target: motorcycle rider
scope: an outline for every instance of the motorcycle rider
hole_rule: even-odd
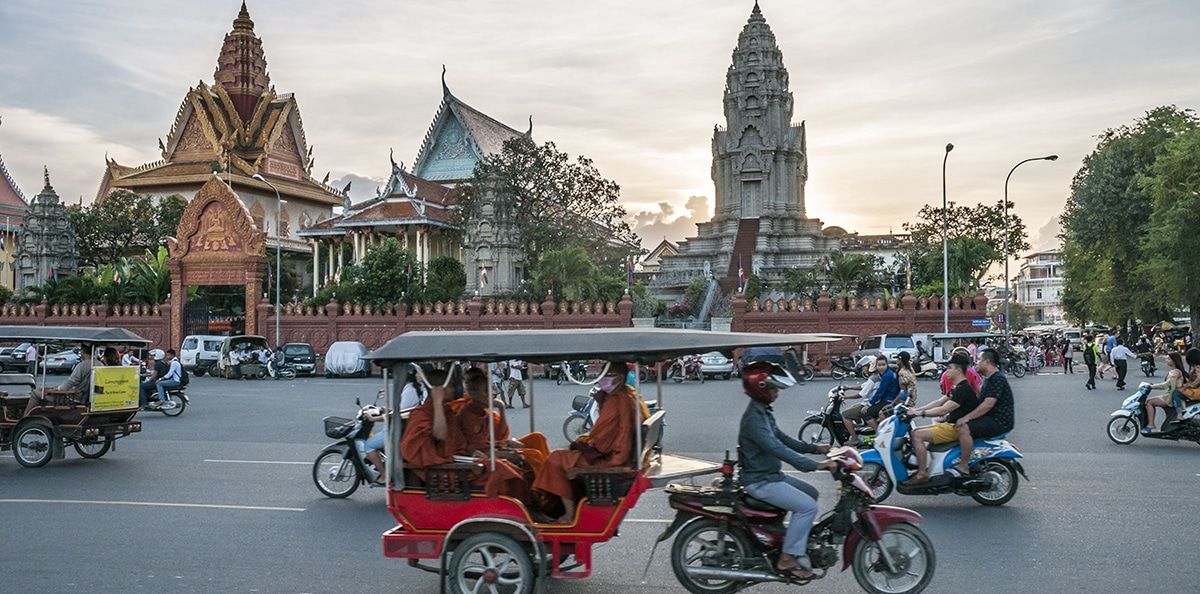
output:
[[[861,441],[856,434],[854,421],[864,419],[863,411],[867,407],[866,403],[846,407],[842,412],[842,421],[848,432],[848,445],[861,445]],[[843,400],[847,400],[860,398],[871,399],[878,388],[880,380],[880,373],[877,368],[873,368],[871,373],[863,383],[857,386],[851,386],[847,388],[855,391],[843,395]]]
[[[907,483],[912,484],[921,484],[929,481],[927,454],[928,443],[936,444],[951,443],[957,440],[957,431],[954,424],[957,420],[974,409],[978,402],[976,394],[966,377],[967,369],[971,367],[969,355],[956,353],[951,358],[944,374],[954,387],[950,393],[929,404],[911,411],[911,416],[930,417],[946,416],[945,421],[912,431],[911,440],[919,469]]]
[[[1142,429],[1142,434],[1148,434],[1153,432],[1155,428],[1155,408],[1167,408],[1171,406],[1171,394],[1184,385],[1184,374],[1183,359],[1179,352],[1168,353],[1167,362],[1169,370],[1163,382],[1152,385],[1150,389],[1166,389],[1164,394],[1146,399],[1144,405],[1146,416],[1146,422]]]
[[[804,472],[833,469],[836,462],[828,460],[817,462],[800,454],[828,453],[829,445],[816,446],[794,439],[779,429],[770,406],[778,398],[779,390],[795,385],[795,380],[779,365],[763,361],[748,364],[741,373],[744,392],[751,400],[741,418],[738,440],[741,482],[746,492],[753,497],[793,512],[776,569],[801,580],[813,577],[812,566],[807,554],[808,537],[818,510],[817,502],[818,492],[814,487],[794,477],[783,475],[781,462],[787,462],[796,469]]]
[[[957,465],[951,471],[965,477],[969,474],[969,459],[974,447],[974,439],[993,437],[1010,432],[1014,425],[1014,404],[1013,393],[1005,375],[999,368],[998,354],[993,349],[984,349],[975,368],[984,376],[985,380],[980,392],[978,405],[970,412],[959,418],[955,423],[958,433],[961,450]]]

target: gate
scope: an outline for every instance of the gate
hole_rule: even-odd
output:
[[[209,330],[210,310],[208,298],[202,295],[198,295],[193,299],[189,299],[185,306],[183,325],[183,335],[202,334],[209,334]]]

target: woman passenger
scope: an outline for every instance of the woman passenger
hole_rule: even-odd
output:
[[[1171,394],[1184,385],[1183,360],[1179,352],[1168,353],[1167,361],[1169,370],[1163,382],[1151,386],[1152,389],[1165,389],[1166,393],[1161,395],[1149,398],[1145,402],[1147,423],[1142,429],[1143,434],[1153,433],[1155,426],[1155,408],[1161,408],[1165,409],[1171,407]]]
[[[911,365],[911,354],[906,351],[900,351],[897,356],[897,370],[901,396],[901,400],[910,405],[915,404],[917,392],[917,376]]]
[[[1200,400],[1200,350],[1194,347],[1188,349],[1184,357],[1190,368],[1188,377],[1184,384],[1172,392],[1172,401],[1177,415],[1181,415],[1189,402]]]

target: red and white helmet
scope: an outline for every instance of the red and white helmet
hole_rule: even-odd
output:
[[[769,400],[769,388],[780,390],[796,385],[796,380],[784,368],[777,364],[765,361],[755,361],[742,369],[742,382],[745,393],[753,399],[764,401]]]

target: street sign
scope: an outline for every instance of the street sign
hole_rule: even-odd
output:
[[[990,327],[991,321],[987,319],[977,319],[972,321],[972,327],[981,327],[985,328]]]
[[[998,316],[998,324],[1003,325],[1006,323],[1006,318],[1005,314],[1001,313]]]

